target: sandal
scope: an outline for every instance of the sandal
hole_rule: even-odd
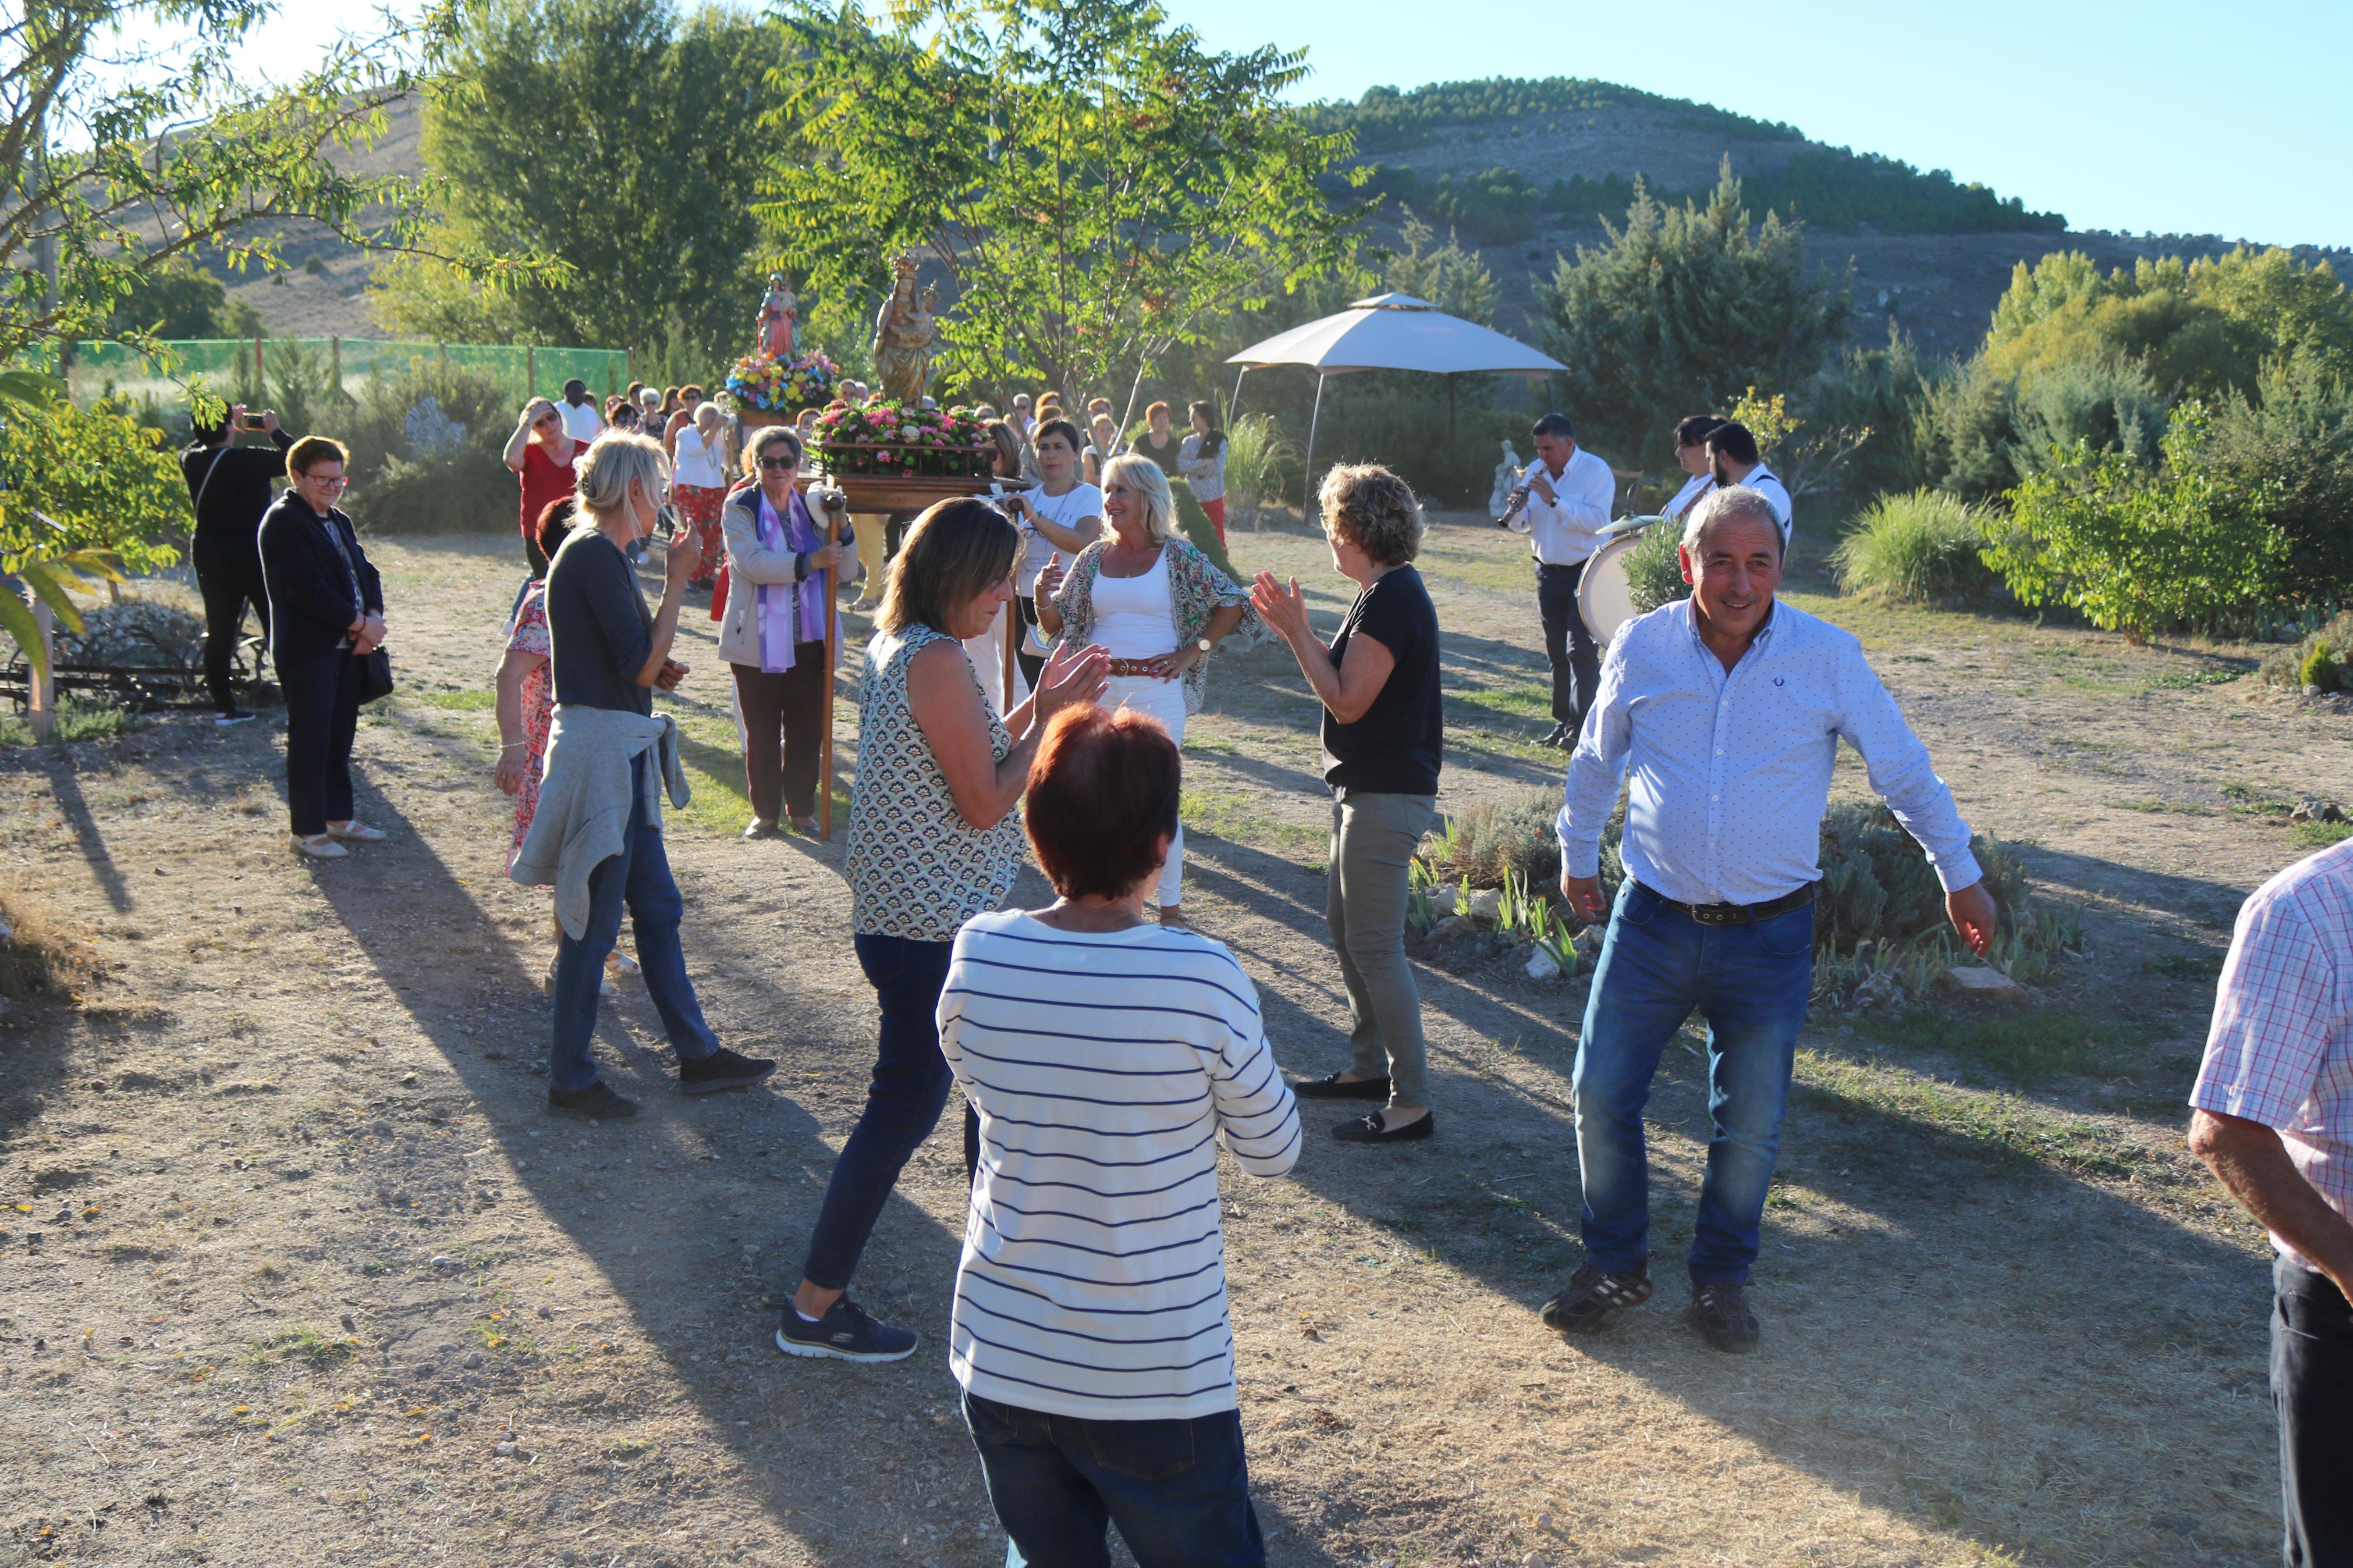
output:
[[[1542,1321],[1547,1327],[1563,1333],[1588,1331],[1601,1327],[1611,1312],[1636,1307],[1650,1300],[1655,1286],[1648,1279],[1646,1262],[1629,1274],[1609,1274],[1589,1261],[1578,1268],[1565,1289],[1542,1307]]]

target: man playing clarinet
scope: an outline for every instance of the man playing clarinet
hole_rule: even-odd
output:
[[[1624,626],[1609,652],[1595,708],[1574,750],[1558,820],[1564,898],[1586,921],[1600,920],[1599,842],[1625,778],[1630,780],[1620,848],[1625,874],[1598,962],[1572,1078],[1587,1260],[1542,1316],[1561,1332],[1586,1331],[1649,1298],[1647,1164],[1642,1114],[1663,1049],[1694,1009],[1707,1020],[1711,1131],[1689,1264],[1693,1323],[1717,1351],[1749,1351],[1760,1333],[1746,1297],[1810,982],[1819,835],[1840,740],[1861,753],[1872,784],[1926,852],[1944,889],[1949,921],[1973,952],[1988,950],[1997,914],[1949,791],[1850,633],[1775,601],[1784,552],[1778,515],[1764,494],[1736,486],[1712,493],[1691,510],[1679,557],[1692,593]]]
[[[1499,521],[1514,531],[1527,535],[1536,564],[1539,610],[1552,682],[1551,712],[1556,723],[1541,743],[1573,747],[1599,681],[1599,649],[1577,608],[1577,593],[1585,565],[1600,544],[1600,531],[1610,521],[1615,479],[1606,461],[1579,447],[1570,418],[1556,411],[1539,418],[1533,428],[1537,458],[1523,474],[1514,504]]]

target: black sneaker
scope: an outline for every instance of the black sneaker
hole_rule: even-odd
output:
[[[786,1354],[807,1357],[828,1357],[863,1363],[894,1362],[908,1357],[916,1347],[919,1339],[915,1333],[876,1321],[845,1294],[815,1323],[807,1321],[789,1304],[785,1308],[774,1342]]]
[[[679,1082],[681,1092],[687,1094],[712,1093],[747,1086],[770,1077],[777,1064],[772,1059],[750,1058],[722,1047],[706,1058],[681,1063]]]
[[[1418,1120],[1392,1130],[1386,1127],[1382,1112],[1377,1111],[1367,1116],[1343,1122],[1332,1129],[1332,1137],[1336,1141],[1352,1143],[1390,1143],[1430,1139],[1434,1132],[1434,1111],[1428,1111]]]
[[[637,1103],[620,1096],[599,1079],[582,1090],[566,1093],[551,1090],[547,1100],[552,1110],[593,1121],[615,1121],[633,1118],[638,1112]]]
[[[1294,1080],[1290,1086],[1296,1098],[1388,1100],[1391,1089],[1391,1079],[1386,1076],[1345,1082],[1338,1073],[1316,1079]]]
[[[1556,722],[1551,731],[1547,732],[1538,743],[1547,747],[1559,747],[1568,741],[1571,733],[1567,725],[1564,722]]]
[[[1599,1328],[1614,1311],[1638,1306],[1649,1300],[1655,1287],[1647,1278],[1647,1263],[1640,1265],[1630,1274],[1609,1274],[1588,1261],[1575,1273],[1567,1287],[1542,1307],[1541,1317],[1546,1326],[1562,1333],[1586,1332]]]
[[[1746,1353],[1757,1347],[1761,1332],[1758,1320],[1746,1302],[1744,1283],[1722,1282],[1694,1287],[1693,1302],[1686,1315],[1714,1349],[1729,1353]]]

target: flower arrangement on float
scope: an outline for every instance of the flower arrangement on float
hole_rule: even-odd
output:
[[[824,353],[814,352],[788,360],[756,353],[738,359],[730,371],[722,391],[723,401],[735,412],[788,413],[827,403],[841,375],[839,365]]]
[[[838,402],[819,415],[815,439],[830,473],[952,478],[986,477],[997,450],[983,422],[960,406],[939,411],[897,401],[879,399],[856,405]]]

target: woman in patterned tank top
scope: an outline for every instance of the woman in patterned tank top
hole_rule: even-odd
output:
[[[1103,652],[1059,650],[1044,668],[1036,693],[997,721],[961,642],[985,630],[1010,599],[1019,532],[999,511],[975,499],[940,501],[915,521],[895,558],[861,673],[858,760],[852,787],[846,872],[853,898],[853,944],[881,1008],[879,1053],[864,1109],[836,1162],[795,1300],[783,1311],[776,1343],[788,1354],[892,1362],[912,1353],[916,1335],[871,1319],[846,1293],[859,1258],[905,1161],[935,1126],[953,1080],[940,1048],[935,1016],[955,933],[967,919],[997,907],[1010,889],[1022,849],[1022,826],[1014,812],[1046,722],[1062,708],[1093,702],[1106,687]]]

